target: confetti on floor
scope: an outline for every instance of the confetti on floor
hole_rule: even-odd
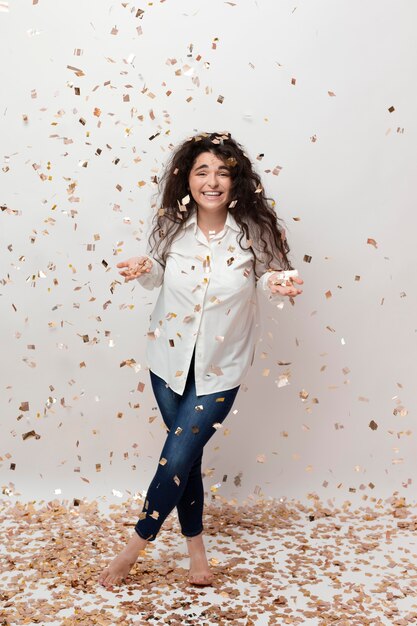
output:
[[[28,624],[107,626],[116,624],[136,626],[163,624],[175,625],[280,626],[286,624],[328,626],[400,626],[417,623],[417,507],[396,496],[357,507],[347,501],[337,509],[330,500],[324,504],[312,493],[307,504],[296,501],[254,500],[237,505],[217,500],[205,506],[205,548],[216,579],[212,587],[192,587],[187,580],[188,558],[175,513],[169,516],[155,542],[149,544],[145,555],[139,558],[125,584],[108,591],[97,583],[97,576],[129,538],[143,502],[134,497],[120,504],[109,504],[104,501],[45,501],[25,503],[4,499],[0,505],[1,545],[0,595],[2,602],[0,625],[5,626]]]

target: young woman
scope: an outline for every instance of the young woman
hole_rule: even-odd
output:
[[[99,582],[108,589],[124,580],[148,541],[154,541],[166,517],[176,506],[182,533],[186,538],[190,560],[189,583],[199,585],[211,584],[213,577],[208,564],[202,537],[204,494],[201,467],[204,446],[221,425],[231,409],[242,380],[252,364],[259,331],[257,292],[262,291],[271,302],[283,296],[294,297],[302,292],[297,286],[303,283],[288,261],[289,246],[272,206],[264,193],[260,179],[242,148],[228,133],[204,133],[185,140],[174,152],[161,180],[161,207],[155,216],[146,256],[131,258],[116,265],[126,282],[135,279],[146,289],[162,287],[151,318],[148,335],[147,356],[152,387],[167,430],[167,435],[155,476],[151,483],[133,535],[121,552],[100,575]]]

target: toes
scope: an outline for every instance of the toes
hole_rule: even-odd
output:
[[[202,585],[209,585],[211,584],[213,580],[213,576],[209,575],[199,575],[201,576],[195,575],[190,575],[189,577],[189,581],[191,584]]]
[[[109,573],[107,569],[100,574],[100,575],[98,579],[99,584],[105,585],[105,583],[108,577]]]
[[[103,574],[100,578],[99,580],[100,584],[106,588],[106,589],[111,590],[113,585],[116,581],[115,577],[111,575],[110,571],[106,570],[108,571],[103,572]]]

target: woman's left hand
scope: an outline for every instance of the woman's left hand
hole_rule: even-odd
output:
[[[268,286],[272,294],[278,293],[284,296],[294,297],[302,293],[302,290],[297,288],[295,284],[299,285],[303,284],[303,280],[297,276],[288,278],[287,280],[280,279],[280,272],[275,272],[277,273],[272,273],[268,280]]]

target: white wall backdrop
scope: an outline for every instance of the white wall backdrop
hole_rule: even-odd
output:
[[[306,497],[312,493],[337,500],[387,497],[395,491],[415,498],[416,281],[415,276],[417,125],[417,41],[415,35],[417,7],[412,0],[326,0],[192,0],[123,3],[106,0],[22,0],[0,3],[1,83],[0,308],[1,312],[0,425],[0,472],[3,497],[16,492],[23,498],[121,497],[146,489],[154,473],[164,438],[164,427],[152,393],[144,355],[149,315],[158,294],[122,281],[115,266],[121,260],[144,252],[156,181],[173,145],[198,131],[228,130],[245,146],[286,224],[294,262],[305,282],[303,295],[281,310],[264,301],[262,308],[263,331],[255,362],[224,426],[205,447],[206,493],[240,501],[248,497]]]

